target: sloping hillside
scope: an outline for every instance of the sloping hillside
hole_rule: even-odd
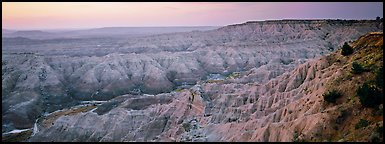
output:
[[[329,68],[334,69],[334,72],[339,74],[328,81],[328,82],[325,86],[328,91],[335,90],[341,94],[341,96],[337,98],[335,103],[331,102],[325,102],[323,106],[326,110],[327,108],[331,118],[329,126],[333,128],[331,131],[322,137],[334,141],[383,141],[382,130],[383,132],[383,75],[383,32],[373,32],[359,38],[351,44],[354,51],[351,55],[343,56],[339,51],[326,57],[333,65]],[[364,88],[367,83],[370,87]]]

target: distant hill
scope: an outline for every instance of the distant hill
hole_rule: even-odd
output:
[[[129,33],[134,34],[134,33],[138,34],[151,33],[161,33],[180,32],[187,32],[196,30],[201,31],[210,30],[218,28],[219,27],[209,26],[198,26],[196,27],[107,27],[91,29],[87,30],[83,30],[82,32],[101,33]]]
[[[2,29],[2,34],[7,34],[16,32],[14,30],[4,29]]]
[[[19,35],[40,35],[51,34],[51,33],[38,30],[29,30],[25,31],[17,31],[12,34]]]
[[[109,27],[97,28],[85,30],[77,30],[73,31],[65,32],[63,34],[68,36],[83,37],[92,37],[111,36],[140,36],[149,35],[160,34],[171,33],[182,32],[201,31],[212,30],[220,27],[208,26],[198,26],[196,27]]]
[[[24,37],[34,39],[43,39],[66,38],[79,38],[102,37],[122,37],[141,36],[159,34],[171,33],[182,32],[201,31],[212,30],[220,27],[210,26],[197,26],[195,27],[109,27],[99,28],[80,30],[65,31],[57,32],[48,32],[39,30],[17,31],[12,31],[3,29],[3,37]]]
[[[30,30],[14,31],[6,30],[5,33],[3,33],[2,37],[6,37],[10,38],[17,37],[22,37],[36,39],[45,39],[50,38],[55,36],[55,34],[48,32],[46,32],[38,30]]]

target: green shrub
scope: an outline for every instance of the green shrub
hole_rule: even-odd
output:
[[[383,103],[383,99],[382,92],[375,86],[374,85],[367,82],[366,82],[356,90],[356,94],[357,94],[360,100],[361,105],[362,105],[365,107],[376,107],[382,103]]]
[[[360,119],[360,121],[355,125],[355,129],[357,129],[368,126],[369,124],[369,122],[368,121],[364,119]]]
[[[294,142],[298,142],[299,141],[298,136],[299,136],[297,131],[294,131],[292,141]]]
[[[189,132],[191,128],[191,124],[189,123],[183,123],[182,126],[186,132]]]
[[[341,54],[345,56],[349,55],[353,53],[353,49],[349,44],[348,46],[347,42],[345,42],[342,48]]]
[[[351,69],[353,74],[359,74],[365,71],[365,70],[362,65],[361,66],[358,62],[354,61],[352,64],[352,68]]]
[[[331,90],[333,91],[330,91],[326,93],[323,94],[324,100],[330,103],[335,103],[337,98],[341,97],[342,95],[341,93],[336,90]]]
[[[378,134],[383,135],[383,126],[378,126],[375,128],[375,132],[380,133]]]
[[[382,89],[383,87],[383,67],[382,66],[377,70],[376,75],[376,81],[375,79],[376,86]]]

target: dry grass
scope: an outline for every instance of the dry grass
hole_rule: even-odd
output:
[[[75,115],[82,112],[86,112],[91,110],[97,107],[97,106],[92,105],[90,106],[86,106],[78,108],[77,108],[66,110],[61,111],[53,113],[45,118],[42,122],[43,127],[48,127],[55,124],[53,123],[60,117],[64,115],[66,116],[69,115]]]
[[[224,82],[224,80],[207,80],[207,83],[219,83]]]
[[[2,137],[2,142],[20,142],[25,141],[32,135],[33,131],[32,130],[28,130],[26,131],[22,131],[24,132],[10,134],[4,135]]]
[[[241,76],[239,72],[235,72],[231,73],[228,77],[225,78],[227,79],[231,79],[240,78]]]

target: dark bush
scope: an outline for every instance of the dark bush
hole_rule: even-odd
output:
[[[349,55],[353,53],[353,49],[349,44],[348,46],[347,42],[345,42],[342,48],[341,54],[345,56]]]
[[[383,67],[382,66],[377,70],[376,75],[376,81],[375,79],[376,86],[382,89],[383,87]]]
[[[183,123],[182,126],[186,132],[189,132],[191,128],[191,124],[189,123]]]
[[[382,103],[383,103],[383,98],[382,93],[377,87],[372,84],[366,82],[356,90],[356,93],[359,97],[361,105],[362,105],[365,107],[372,107],[372,108],[376,107]]]
[[[351,67],[352,73],[357,74],[359,74],[365,71],[365,70],[362,65],[361,65],[357,62],[354,61],[352,64],[352,69]]]
[[[350,114],[348,110],[342,110],[340,114],[340,116],[339,114],[335,122],[335,123],[340,125],[340,124],[344,123],[349,115]]]
[[[383,135],[383,126],[378,126],[375,128],[375,132],[380,133],[378,134]]]
[[[364,119],[360,119],[360,121],[355,125],[355,129],[357,129],[368,126],[369,124],[369,122],[368,121]]]
[[[292,141],[294,142],[298,142],[299,141],[298,136],[299,136],[297,131],[294,131]]]
[[[337,98],[341,97],[342,95],[341,93],[335,90],[331,90],[333,91],[330,91],[326,93],[323,94],[324,100],[330,103],[335,103]]]

